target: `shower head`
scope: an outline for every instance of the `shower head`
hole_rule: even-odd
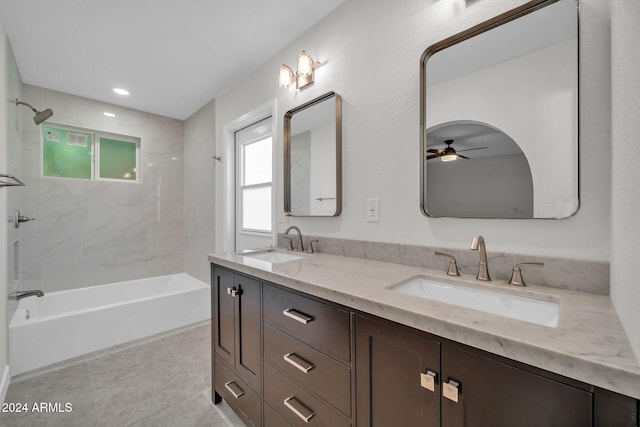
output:
[[[49,118],[53,115],[53,111],[50,109],[46,109],[42,111],[37,110],[29,104],[24,102],[20,101],[16,97],[16,102],[15,100],[16,105],[24,105],[29,107],[35,114],[33,118],[35,124],[38,125],[40,124]]]
[[[49,118],[53,115],[53,111],[52,110],[48,108],[40,112],[36,112],[35,116],[32,118],[37,126]]]

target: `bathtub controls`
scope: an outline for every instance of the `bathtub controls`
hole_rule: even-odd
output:
[[[232,394],[235,399],[237,399],[246,393],[233,381],[230,381],[224,384],[224,385],[227,390]]]
[[[13,217],[14,226],[15,228],[19,228],[21,223],[22,223],[35,220],[35,218],[31,218],[23,215],[21,215],[19,210],[14,211],[14,219]]]
[[[30,319],[30,314],[29,310],[26,310],[25,313],[25,319],[28,320]]]
[[[236,287],[231,288],[227,287],[227,294],[235,298],[237,296],[242,294],[242,290],[240,288],[236,289]]]

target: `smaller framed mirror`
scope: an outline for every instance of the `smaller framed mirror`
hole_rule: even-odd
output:
[[[319,97],[286,112],[284,118],[284,163],[285,215],[290,216],[308,216],[319,217],[340,215],[342,206],[342,114],[341,97],[334,92],[329,92]]]

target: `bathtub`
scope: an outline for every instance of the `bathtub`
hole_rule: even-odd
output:
[[[210,318],[210,286],[185,273],[148,278],[65,291],[47,293],[44,297],[29,297],[21,300],[9,326],[10,364],[11,375],[15,375],[105,348],[208,319]]]

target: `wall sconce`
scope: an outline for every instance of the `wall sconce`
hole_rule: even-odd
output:
[[[278,83],[279,87],[286,88],[290,87],[295,79],[296,89],[300,89],[314,82],[314,71],[316,67],[320,65],[320,62],[315,62],[310,55],[303,50],[298,56],[297,63],[297,69],[295,73],[290,67],[284,64],[280,67]]]

